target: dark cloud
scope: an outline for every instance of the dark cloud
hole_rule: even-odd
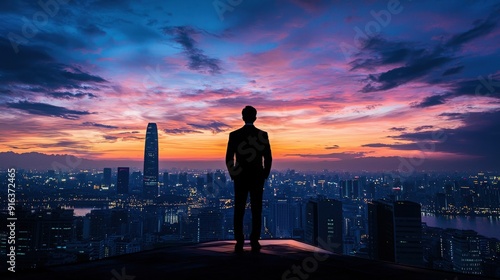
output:
[[[412,104],[413,107],[429,107],[443,104],[450,99],[461,96],[466,96],[487,97],[500,99],[500,74],[488,75],[487,77],[481,76],[475,79],[469,79],[447,84],[441,85],[448,88],[448,91],[443,94],[434,95],[426,97],[422,102],[416,104]]]
[[[215,134],[218,133],[223,132],[231,128],[230,126],[224,123],[217,121],[211,121],[213,122],[205,123],[189,123],[190,126],[196,129],[207,130],[213,131],[211,132]]]
[[[328,146],[324,148],[326,149],[338,149],[339,147],[339,145],[331,145],[333,146]]]
[[[72,120],[79,119],[83,115],[87,115],[92,114],[87,111],[81,111],[73,110],[62,107],[57,106],[44,103],[40,103],[25,101],[20,101],[16,103],[7,103],[6,105],[7,107],[24,111],[30,114],[54,117],[58,117]]]
[[[119,137],[110,135],[103,135],[103,138],[108,141],[111,142],[116,142]]]
[[[420,57],[425,53],[425,49],[415,47],[414,44],[407,42],[395,42],[389,41],[378,36],[375,36],[363,41],[363,45],[359,53],[357,53],[354,60],[349,63],[352,67],[351,70],[363,69],[372,70],[380,66],[406,62],[409,60],[414,60],[419,57]]]
[[[85,26],[80,29],[85,35],[94,36],[101,36],[106,35],[106,32],[102,29],[94,24],[90,24],[86,26]]]
[[[101,128],[112,129],[116,129],[119,127],[114,126],[101,124],[93,122],[85,122],[81,124],[84,126],[89,126]]]
[[[83,143],[79,141],[67,140],[62,140],[54,143],[40,144],[42,143],[32,144],[35,146],[41,148],[58,148],[63,147],[67,148],[80,149],[88,149],[91,147],[87,144]]]
[[[375,70],[382,66],[402,65],[381,73],[369,74],[367,79],[368,83],[359,91],[366,93],[387,90],[403,85],[412,81],[419,80],[429,83],[433,83],[440,82],[435,80],[436,73],[435,72],[450,62],[456,60],[458,51],[462,45],[473,40],[484,36],[492,32],[497,27],[498,17],[500,9],[496,8],[494,10],[486,20],[480,21],[472,28],[466,31],[453,35],[448,41],[432,47],[424,48],[413,43],[407,42],[391,42],[378,36],[369,38],[364,41],[360,50],[355,56],[354,60],[350,62],[353,71],[359,69]],[[446,100],[441,97],[434,97],[423,101],[416,107],[425,107],[443,104]],[[464,66],[458,66],[444,70],[442,76],[446,76],[458,73],[463,70]]]
[[[408,128],[404,127],[392,127],[388,129],[391,131],[404,131]]]
[[[68,92],[49,92],[51,93],[47,93],[47,95],[58,99],[81,99],[85,97],[92,98],[96,98],[97,96],[91,93],[85,92],[78,92],[74,93]]]
[[[459,47],[466,43],[471,41],[475,39],[486,35],[493,31],[497,25],[498,17],[494,15],[487,19],[488,20],[478,22],[474,27],[464,32],[457,34],[450,38],[450,40],[444,45],[447,47]],[[496,13],[500,13],[500,10],[497,9]]]
[[[395,68],[380,74],[372,74],[368,77],[370,82],[360,91],[366,93],[391,89],[425,76],[435,69],[453,60],[453,58],[439,55],[440,54],[431,54],[422,57],[402,67]]]
[[[420,126],[415,128],[414,130],[416,131],[420,131],[434,128],[434,126],[430,125],[423,125],[425,126]]]
[[[458,67],[453,67],[448,69],[444,72],[443,73],[442,75],[444,76],[456,74],[462,72],[462,71],[464,68],[464,66],[456,66]]]
[[[319,154],[285,154],[285,156],[297,156],[307,158],[326,158],[333,159],[346,160],[358,158],[362,158],[367,153],[363,152],[342,152],[344,153],[339,153]]]
[[[422,102],[418,103],[412,103],[412,107],[414,107],[421,108],[434,106],[444,104],[446,99],[449,96],[445,94],[446,95],[435,95],[426,97]]]
[[[217,74],[221,72],[221,68],[220,66],[221,60],[207,56],[204,51],[196,47],[197,42],[193,37],[201,33],[199,30],[189,26],[176,26],[174,27],[167,27],[162,30],[168,35],[173,36],[174,41],[182,46],[184,53],[188,59],[188,68],[203,73]]]
[[[460,113],[442,113],[438,116],[444,117],[448,119],[453,120],[462,119],[464,114]]]
[[[459,155],[465,155],[475,157],[480,157],[492,163],[498,164],[500,160],[500,149],[498,149],[498,143],[500,143],[500,124],[498,121],[500,118],[500,110],[489,112],[475,112],[460,115],[463,125],[457,128],[449,129],[443,129],[431,131],[420,131],[408,133],[403,133],[397,136],[390,136],[390,138],[413,142],[409,144],[401,144],[389,145],[394,149],[403,149],[424,150],[424,152],[434,151],[439,152],[453,153]]]
[[[393,146],[389,144],[377,143],[369,143],[371,144],[365,144],[360,146],[363,147],[370,147],[374,148],[385,147],[389,147]]]
[[[51,97],[63,99],[88,97],[92,98],[96,96],[92,93],[76,91],[77,92],[71,92],[78,89],[85,90],[99,90],[102,85],[107,82],[104,78],[88,73],[75,66],[65,64],[57,61],[43,50],[45,49],[40,46],[23,46],[22,53],[14,56],[11,44],[7,39],[0,37],[0,70],[0,88],[3,90],[15,89],[17,96],[21,92],[40,92],[46,94]],[[67,89],[66,91],[60,89]]]
[[[193,133],[203,133],[200,131],[188,128],[176,128],[174,129],[164,129],[164,132],[168,134],[177,135],[181,135]]]

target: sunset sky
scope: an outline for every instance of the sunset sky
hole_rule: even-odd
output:
[[[479,163],[494,168],[500,168],[500,4],[496,1],[322,1],[306,0],[284,1],[233,0],[199,1],[84,1],[42,0],[40,5],[35,1],[0,1],[0,152],[67,154],[98,160],[121,159],[139,160],[143,157],[145,132],[148,122],[156,122],[159,129],[160,160],[217,160],[223,158],[229,132],[242,126],[241,109],[246,105],[253,105],[258,111],[256,126],[269,133],[274,158],[280,161],[339,161],[368,158],[382,162],[387,157],[409,157],[425,154],[427,160],[439,159],[463,163],[464,167]]]

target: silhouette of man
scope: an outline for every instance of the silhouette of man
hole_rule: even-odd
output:
[[[231,178],[234,182],[235,201],[234,216],[234,234],[236,242],[235,249],[237,253],[243,252],[244,237],[243,228],[243,221],[248,194],[250,194],[250,198],[252,217],[252,229],[250,237],[252,252],[260,252],[261,245],[259,243],[261,228],[262,203],[264,183],[270,173],[272,161],[271,150],[267,132],[260,130],[253,125],[256,119],[257,111],[253,106],[246,106],[242,111],[242,118],[245,123],[243,127],[230,133],[226,154],[226,164]]]

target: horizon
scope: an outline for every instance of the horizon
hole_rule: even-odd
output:
[[[207,1],[144,2],[124,1],[119,5],[96,1],[49,5],[20,1],[0,4],[4,24],[0,27],[0,109],[1,122],[0,152],[56,154],[65,154],[96,161],[143,161],[146,126],[150,122],[158,124],[159,162],[190,162],[193,166],[206,162],[220,162],[222,169],[229,132],[242,126],[241,111],[246,104],[258,109],[256,127],[268,131],[274,162],[279,166],[295,166],[297,170],[318,168],[344,170],[381,168],[391,170],[500,170],[500,93],[500,49],[495,47],[500,38],[500,4],[493,0],[480,2],[460,1],[440,2],[403,0],[344,2],[294,0],[286,3],[255,1]]]
[[[272,170],[280,172],[288,170],[294,170],[298,172],[309,172],[358,173],[389,173],[397,176],[420,173],[433,173],[464,172],[468,173],[483,172],[493,173],[500,172],[500,169],[493,169],[477,167],[464,168],[460,169],[457,165],[451,165],[451,162],[431,161],[427,163],[435,167],[428,169],[413,165],[406,158],[391,157],[392,163],[381,166],[374,167],[370,162],[366,163],[362,163],[362,159],[352,160],[347,164],[341,161],[332,162],[330,161],[315,161],[287,162],[283,160],[274,160]],[[7,152],[0,152],[0,159],[2,159],[2,163],[0,163],[0,170],[11,168],[35,170],[41,171],[54,170],[62,170],[66,171],[85,170],[89,169],[98,170],[106,167],[114,169],[121,167],[129,167],[135,171],[142,171],[144,161],[140,159],[132,160],[125,159],[109,160],[105,160],[81,158],[66,154],[45,154],[37,152],[19,153],[9,151]],[[223,160],[181,160],[172,159],[168,160],[159,160],[159,168],[160,172],[170,170],[220,170],[227,171],[225,164]],[[35,163],[31,160],[33,155],[39,161]],[[5,158],[9,154],[13,154],[16,158]],[[46,157],[42,161],[39,156]],[[23,156],[31,156],[31,158],[26,158]],[[396,165],[398,168],[391,168]],[[308,166],[304,169],[304,164]],[[355,166],[360,168],[353,168]]]

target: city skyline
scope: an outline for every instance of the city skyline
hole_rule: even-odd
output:
[[[170,168],[164,162],[186,162],[186,166],[212,166],[214,162],[222,164],[228,132],[242,126],[241,109],[248,104],[258,109],[256,126],[268,132],[276,165],[280,168],[324,168],[346,170],[376,168],[391,170],[408,169],[408,165],[415,170],[488,169],[497,171],[500,167],[499,131],[500,127],[500,73],[497,66],[500,61],[500,50],[496,47],[500,34],[499,22],[500,6],[494,1],[379,1],[340,2],[295,0],[286,3],[257,1],[186,1],[162,2],[149,1],[139,4],[128,0],[116,6],[106,1],[76,2],[8,2],[0,4],[0,14],[4,23],[0,28],[0,109],[1,123],[0,152],[64,154],[101,162],[120,162],[112,166],[123,166],[124,161],[140,162],[143,157],[145,123],[157,123],[160,168]],[[35,156],[27,156],[28,162],[37,160]],[[404,165],[401,158],[409,158]]]

